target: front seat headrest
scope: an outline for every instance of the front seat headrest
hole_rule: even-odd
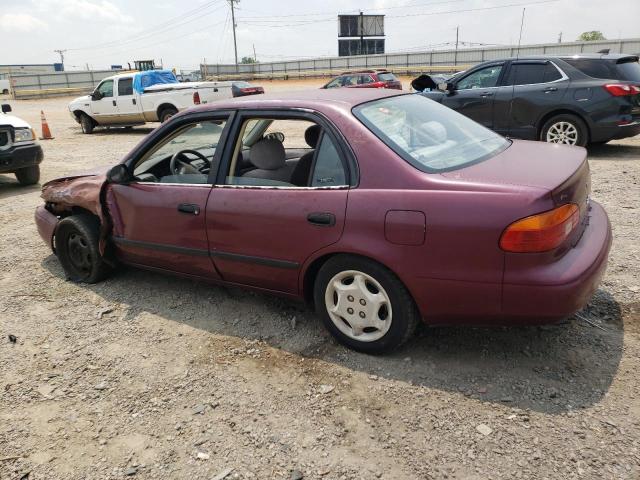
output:
[[[305,140],[308,145],[312,148],[316,148],[317,143],[321,132],[321,127],[318,125],[312,125],[305,130]]]
[[[266,170],[276,170],[285,166],[286,164],[286,156],[284,147],[281,141],[275,138],[264,138],[253,144],[250,150],[249,159],[252,164],[259,169]]]

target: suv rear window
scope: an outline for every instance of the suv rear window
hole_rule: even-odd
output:
[[[609,79],[631,81],[640,81],[640,65],[635,57],[619,59],[617,63],[611,60],[602,59],[574,58],[562,59],[566,62],[590,77],[601,79]]]
[[[377,76],[380,82],[381,81],[393,81],[397,80],[394,74],[389,72],[385,73],[378,73]]]
[[[354,115],[385,144],[413,166],[425,172],[434,173],[455,170],[488,159],[509,147],[511,142],[451,109],[419,95],[402,95],[381,99],[362,104],[353,109]]]

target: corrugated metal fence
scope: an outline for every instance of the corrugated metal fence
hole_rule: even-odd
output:
[[[237,65],[221,64],[201,64],[201,72],[204,78],[282,78],[329,75],[352,69],[375,68],[387,68],[397,73],[438,72],[450,72],[465,69],[472,65],[488,60],[517,56],[518,46],[506,46],[502,47],[468,48],[456,50],[441,50],[405,53],[392,53],[380,55],[368,55],[345,57],[327,57],[300,60]],[[520,46],[519,55],[594,53],[604,49],[610,49],[612,53],[617,52],[640,54],[640,37],[610,41],[574,42],[530,45]]]
[[[71,71],[40,74],[18,75],[11,75],[10,79],[13,97],[17,99],[40,98],[47,97],[71,95],[81,95],[91,92],[102,79],[120,72],[111,70],[97,70],[95,71]]]

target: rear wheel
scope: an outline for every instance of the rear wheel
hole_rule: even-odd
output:
[[[574,115],[568,114],[560,114],[552,117],[546,121],[541,130],[540,140],[550,143],[556,143],[569,145],[584,146],[588,143],[588,130],[586,125],[581,119]]]
[[[83,134],[90,134],[93,132],[95,125],[94,121],[87,115],[83,113],[80,118],[80,122]]]
[[[76,282],[95,283],[103,279],[109,273],[109,267],[104,261],[99,249],[99,220],[95,216],[87,214],[80,214],[67,217],[61,220],[56,230],[55,239],[56,253],[68,279]]]
[[[2,94],[6,95],[9,94],[9,90],[7,89],[3,89]]]
[[[159,113],[159,121],[163,123],[170,119],[173,116],[179,112],[173,107],[164,107]]]
[[[367,353],[383,353],[396,349],[408,340],[414,332],[420,318],[419,313],[411,296],[400,280],[388,269],[368,259],[347,255],[339,255],[328,260],[319,270],[314,287],[314,298],[317,311],[330,333],[341,343],[353,349]]]
[[[15,175],[18,181],[22,185],[32,185],[38,183],[40,176],[40,170],[39,165],[23,168],[15,171]]]

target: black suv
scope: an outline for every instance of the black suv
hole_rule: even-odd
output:
[[[572,56],[531,56],[484,62],[451,78],[447,83],[438,85],[441,91],[422,92],[422,95],[444,104],[501,134],[517,138],[585,146],[589,143],[604,143],[610,140],[634,136],[640,133],[640,66],[637,55],[611,54],[581,54]]]

